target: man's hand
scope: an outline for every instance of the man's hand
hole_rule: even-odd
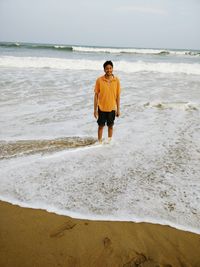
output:
[[[120,111],[118,109],[116,112],[116,117],[119,117],[120,115]]]
[[[98,116],[98,111],[96,109],[94,112],[94,116],[97,120]]]

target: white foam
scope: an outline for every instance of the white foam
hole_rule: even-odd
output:
[[[126,214],[119,216],[109,216],[101,215],[83,214],[75,212],[59,209],[53,206],[47,205],[43,203],[36,203],[28,204],[25,202],[20,201],[15,199],[16,198],[1,197],[0,195],[0,200],[3,201],[25,208],[29,208],[42,210],[59,215],[69,216],[70,217],[76,219],[88,220],[97,221],[126,222],[143,223],[149,223],[161,225],[166,226],[170,226],[179,230],[185,231],[193,233],[200,234],[200,229],[198,228],[191,227],[173,223],[171,221],[165,220],[157,220],[153,218],[142,217],[128,216]]]
[[[58,48],[64,49],[62,48],[67,48],[67,46],[61,45],[55,45],[54,48],[60,49]]]
[[[0,59],[0,67],[27,68],[46,68],[59,69],[82,70],[102,70],[103,61],[96,60],[70,59],[55,58],[39,57],[20,57],[6,56],[2,56]],[[169,63],[161,62],[156,63],[140,61],[135,62],[121,61],[115,61],[115,67],[116,71],[120,71],[129,73],[142,72],[147,72],[170,73],[180,73],[200,75],[200,64],[198,63],[188,64],[190,63]]]
[[[121,53],[140,54],[155,55],[164,54],[168,54],[184,56],[186,55],[199,56],[200,52],[198,51],[182,50],[178,50],[160,49],[156,49],[144,48],[146,49],[138,48],[120,48],[102,47],[95,47],[77,46],[73,46],[72,49],[74,51],[81,52],[100,53],[111,53],[117,54]]]
[[[53,212],[78,218],[90,219],[132,221],[141,222],[143,221],[162,224],[167,224],[180,229],[199,233],[199,210],[198,199],[200,187],[199,182],[199,166],[198,162],[199,154],[198,149],[199,145],[198,138],[194,138],[195,130],[198,124],[198,119],[191,114],[187,116],[178,110],[166,110],[162,113],[152,110],[145,109],[142,113],[135,112],[128,120],[128,128],[126,119],[122,120],[122,124],[118,125],[118,129],[124,129],[124,133],[115,134],[118,142],[114,141],[113,145],[98,145],[91,148],[75,150],[71,153],[65,152],[54,153],[50,156],[42,155],[18,158],[0,162],[1,176],[0,198],[13,203],[35,208],[41,208]]]
[[[148,107],[162,109],[176,109],[185,111],[189,111],[196,110],[196,111],[200,109],[200,105],[198,103],[184,102],[169,102],[159,101],[155,101],[150,103],[149,102],[144,104],[144,107]]]
[[[87,52],[104,53],[125,53],[142,54],[158,54],[164,52],[168,52],[167,50],[153,49],[145,49],[127,48],[117,48],[99,47],[88,47],[74,46],[72,47],[73,51],[83,52]]]

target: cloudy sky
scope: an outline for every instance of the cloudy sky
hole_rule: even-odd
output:
[[[0,0],[0,41],[28,42],[47,43],[89,45],[134,47],[163,48],[181,48],[200,49],[200,0]]]

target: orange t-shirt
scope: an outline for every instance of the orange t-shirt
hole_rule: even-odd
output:
[[[118,78],[114,76],[113,77],[112,81],[111,79],[110,81],[105,78],[105,76],[100,76],[96,81],[94,92],[98,94],[98,105],[101,111],[108,112],[109,112],[116,109],[116,101],[120,94],[120,82]]]

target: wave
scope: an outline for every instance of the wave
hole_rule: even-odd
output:
[[[144,104],[144,108],[145,107],[155,108],[163,110],[168,109],[175,109],[187,111],[198,111],[199,109],[199,105],[194,103],[184,102],[161,102],[157,101],[159,102],[151,102],[153,103],[148,102]]]
[[[63,50],[72,51],[72,46],[64,45],[42,44],[33,44],[23,43],[19,43],[15,42],[17,43],[0,43],[0,47],[15,48],[19,48],[36,49],[50,49]]]
[[[118,54],[122,53],[133,54],[152,54],[157,55],[155,54],[166,55],[170,53],[171,52],[164,50],[148,49],[144,49],[126,48],[115,48],[91,47],[71,46],[73,51],[84,52],[101,53],[113,53]]]
[[[25,68],[45,68],[58,69],[81,70],[102,70],[103,61],[97,60],[72,59],[53,58],[43,57],[24,57],[4,56],[0,56],[0,67]],[[156,63],[140,61],[133,62],[123,61],[115,61],[115,70],[124,72],[128,73],[141,72],[147,72],[170,73],[182,73],[189,74],[200,75],[200,63],[168,63],[164,62]]]
[[[65,138],[61,138],[49,140],[29,140],[7,141],[0,141],[0,159],[12,158],[12,157],[28,155],[38,153],[46,153],[64,150],[65,149],[75,148],[93,145],[97,141],[95,138],[89,137],[67,137]]]
[[[200,56],[200,51],[196,50],[182,50],[160,49],[138,48],[130,48],[108,47],[98,47],[86,46],[70,45],[48,44],[40,44],[24,43],[14,42],[16,43],[10,42],[0,42],[0,47],[15,48],[39,49],[53,49],[65,51],[79,52],[96,53],[102,53],[119,54],[123,53],[130,54],[139,54],[156,55],[160,55],[165,56],[170,55],[174,55],[185,56],[183,55],[192,56]]]
[[[99,47],[95,47],[77,46],[72,46],[72,51],[79,52],[99,53],[121,54],[137,54],[156,55],[164,55],[162,56],[169,55],[177,55],[182,56],[186,55],[193,56],[200,56],[200,51],[186,50],[177,50],[157,49],[151,49],[145,48],[147,49],[137,48],[119,48]]]
[[[119,54],[123,53],[132,54],[138,54],[157,55],[181,55],[200,56],[200,51],[187,50],[185,51],[181,50],[177,50],[159,49],[152,49],[144,48],[146,49],[136,48],[116,48],[98,47],[94,47],[76,46],[72,46],[72,50],[74,51],[83,52],[102,53],[112,53]]]

